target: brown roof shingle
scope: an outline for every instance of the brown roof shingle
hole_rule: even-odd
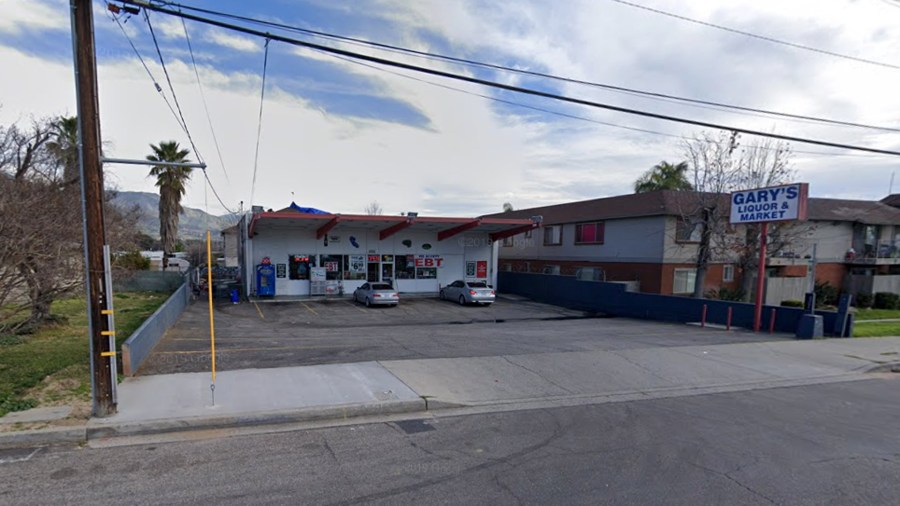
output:
[[[689,214],[698,206],[697,192],[663,190],[650,192],[616,196],[517,210],[511,212],[485,215],[489,217],[526,218],[539,215],[543,217],[543,223],[547,225],[590,221],[666,215],[671,216],[679,216]],[[900,210],[878,201],[850,200],[822,198],[809,198],[808,219],[819,221],[847,221],[867,224],[900,225]],[[723,211],[727,213],[730,205],[729,194],[719,194],[718,198]],[[705,193],[706,198],[714,200],[715,194]]]

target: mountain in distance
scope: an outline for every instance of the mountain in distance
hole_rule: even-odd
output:
[[[220,216],[212,215],[195,208],[184,207],[179,220],[178,231],[179,240],[196,239],[205,239],[205,234],[208,226],[214,240],[218,238],[221,231],[237,223],[240,217],[236,215],[228,214]],[[159,217],[158,213],[159,195],[154,193],[121,191],[116,193],[115,198],[111,200],[111,204],[124,210],[137,206],[140,212],[138,227],[140,231],[154,238],[159,238]]]

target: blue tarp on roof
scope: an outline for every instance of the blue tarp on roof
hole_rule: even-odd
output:
[[[291,202],[290,208],[299,212],[307,214],[331,214],[331,213],[317,209],[313,208],[306,207],[302,207],[298,206],[295,202]]]

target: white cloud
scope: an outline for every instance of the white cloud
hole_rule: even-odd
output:
[[[184,28],[180,19],[172,17],[165,17],[158,19],[154,22],[154,29],[159,31],[166,39],[185,39]]]
[[[634,179],[660,160],[679,161],[681,154],[679,140],[571,119],[552,118],[350,63],[308,50],[292,49],[299,56],[328,62],[373,81],[378,95],[408,103],[429,119],[427,128],[327,114],[318,104],[279,89],[276,73],[267,92],[254,203],[273,208],[288,204],[293,191],[298,203],[338,212],[361,212],[366,204],[377,199],[389,213],[415,209],[425,214],[475,215],[498,210],[508,200],[518,208],[629,192]],[[731,103],[876,124],[897,124],[900,96],[895,91],[898,72],[781,47],[661,17],[608,2],[557,3],[489,2],[414,2],[384,0],[378,10],[400,24],[387,42],[429,51],[434,40],[443,52],[486,61],[511,62],[526,68],[577,78]],[[892,62],[900,37],[891,27],[900,16],[900,10],[857,2],[838,2],[833,6],[808,0],[777,4],[738,1],[710,10],[705,2],[659,5],[697,18]],[[176,59],[166,62],[193,135],[209,166],[209,177],[230,208],[249,204],[259,102],[260,75],[222,71],[203,64],[199,69],[228,171],[228,179],[218,162],[192,69]],[[172,138],[187,146],[186,138],[138,64],[124,51],[121,61],[99,65],[103,133],[116,157],[142,158],[150,143]],[[17,80],[0,80],[0,124],[30,115],[73,113],[72,68],[0,46],[0,61],[17,70]],[[557,84],[562,93],[608,103],[787,134],[898,148],[898,134],[839,128],[684,106],[570,84]],[[884,195],[895,160],[891,157],[796,155],[796,167],[814,195],[877,199]],[[695,132],[697,128],[598,110],[505,95],[509,99],[606,122],[680,135]],[[110,167],[106,178],[129,190],[156,191],[141,167]],[[262,42],[211,30],[204,35],[227,50],[262,51]],[[187,191],[185,204],[223,211],[197,175]],[[415,75],[423,79],[481,94],[494,93],[481,87]],[[429,62],[430,66],[461,72],[459,66]],[[287,66],[304,76],[301,58]],[[795,150],[827,152],[825,148],[794,145]],[[529,78],[496,77],[528,86]],[[391,56],[420,64],[418,58]],[[162,75],[150,58],[151,70]]]
[[[24,2],[17,0],[0,0],[0,11],[2,15],[0,19],[0,33],[18,34],[28,30],[57,30],[66,29],[70,26],[68,9],[66,3],[59,2],[53,3],[35,0]]]
[[[252,39],[236,35],[216,29],[210,29],[205,34],[206,40],[226,48],[246,52],[258,52],[262,51],[262,44]]]

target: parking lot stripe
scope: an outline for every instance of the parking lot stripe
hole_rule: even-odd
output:
[[[318,313],[306,304],[307,303],[301,302],[302,305],[312,313],[317,316],[318,316]]]
[[[352,307],[358,311],[365,313],[366,311],[360,308],[355,301],[353,302],[345,301],[346,304]]]
[[[261,319],[265,319],[265,318],[258,304],[254,301],[253,302],[253,303]]]

